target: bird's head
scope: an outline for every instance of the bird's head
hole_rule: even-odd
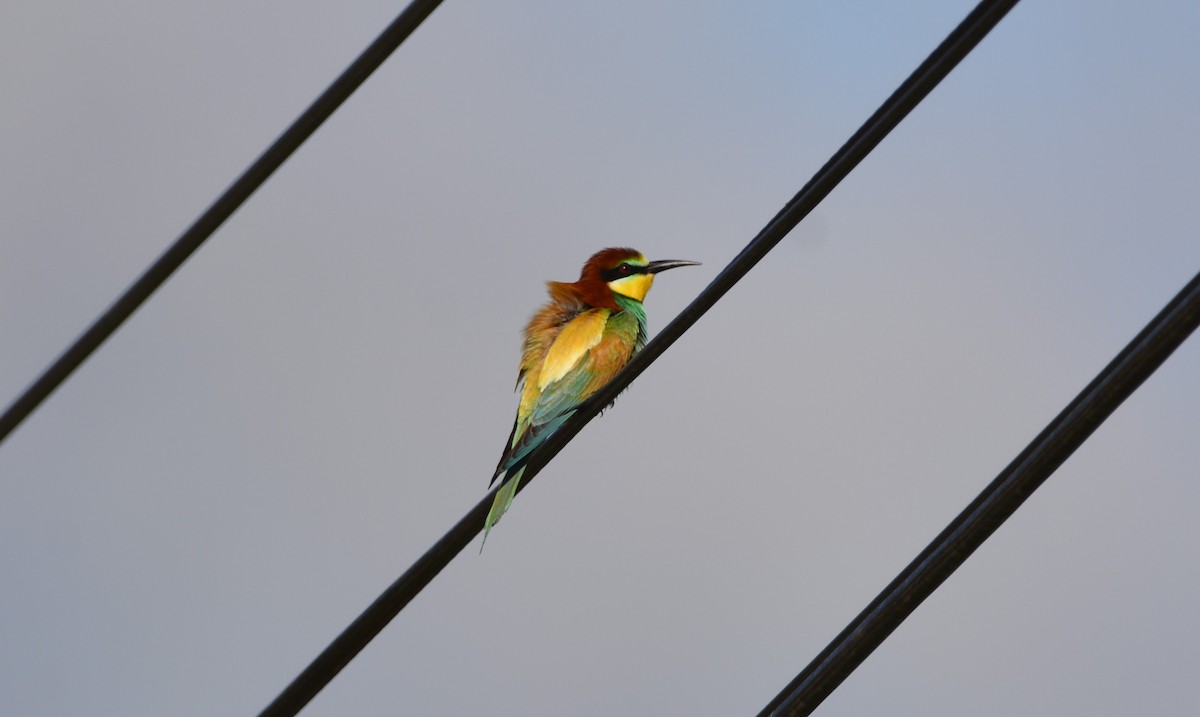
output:
[[[662,271],[683,266],[699,265],[699,262],[680,260],[666,260],[648,261],[642,253],[630,248],[608,248],[596,253],[585,263],[578,284],[593,290],[605,288],[614,295],[620,295],[639,302],[643,301],[654,281],[654,275]]]

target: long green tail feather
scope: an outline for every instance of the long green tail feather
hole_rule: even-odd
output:
[[[490,511],[485,521],[483,542],[481,546],[481,552],[491,529],[500,519],[509,508],[515,496],[524,468],[522,467],[503,483],[497,493]]]

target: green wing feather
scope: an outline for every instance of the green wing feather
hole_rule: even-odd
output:
[[[497,468],[493,481],[503,476],[503,482],[485,522],[484,542],[491,529],[507,511],[512,502],[529,456],[570,418],[582,403],[615,375],[645,342],[645,316],[639,303],[632,311],[622,311],[611,316],[606,323],[602,340],[582,355],[578,361],[562,378],[548,385],[538,398],[520,435],[516,435],[516,427],[523,423],[523,416],[519,416],[504,456]]]

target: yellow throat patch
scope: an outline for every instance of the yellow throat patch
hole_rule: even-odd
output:
[[[652,286],[654,279],[654,274],[635,274],[608,282],[608,286],[613,292],[641,302]]]

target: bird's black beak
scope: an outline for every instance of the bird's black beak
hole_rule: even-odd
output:
[[[699,266],[700,262],[684,260],[658,260],[650,262],[647,266],[647,273],[655,274],[670,269],[686,266]]]

